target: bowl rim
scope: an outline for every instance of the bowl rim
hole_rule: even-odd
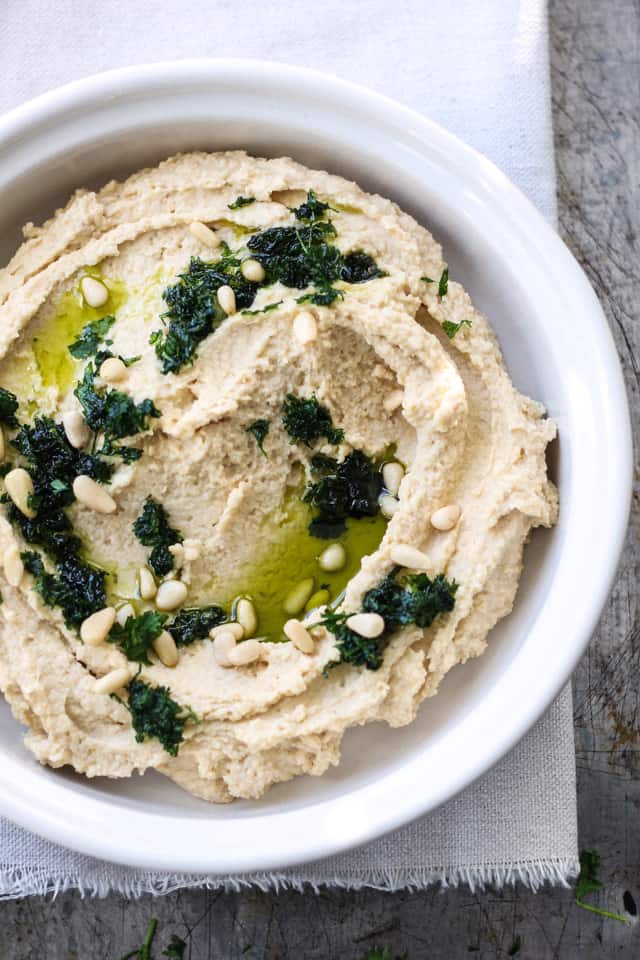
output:
[[[632,446],[630,418],[622,372],[611,332],[595,293],[573,255],[535,207],[491,161],[428,118],[386,96],[349,81],[316,70],[256,59],[192,59],[135,65],[92,75],[42,94],[0,117],[0,140],[7,148],[36,128],[54,127],[61,114],[79,114],[105,99],[162,91],[180,82],[249,81],[297,91],[297,96],[318,96],[348,103],[353,110],[382,118],[408,130],[412,137],[458,165],[473,188],[496,203],[512,230],[529,233],[532,254],[543,263],[552,281],[561,280],[578,316],[586,317],[607,400],[601,423],[606,432],[608,488],[611,494],[608,538],[594,564],[600,575],[575,611],[571,642],[556,645],[554,669],[542,680],[531,703],[504,723],[504,705],[482,703],[465,719],[465,724],[492,724],[495,736],[490,745],[477,744],[466,766],[450,770],[444,784],[433,784],[427,802],[421,792],[410,789],[420,765],[415,757],[406,764],[399,784],[397,769],[349,792],[343,799],[307,804],[297,809],[229,820],[222,851],[215,846],[221,839],[203,818],[171,817],[173,836],[167,839],[167,815],[131,810],[129,828],[117,840],[105,827],[113,808],[107,800],[93,797],[69,810],[69,789],[53,777],[47,796],[34,796],[36,781],[9,762],[0,778],[0,811],[17,823],[49,839],[89,855],[144,868],[213,874],[271,870],[323,858],[372,840],[420,816],[456,795],[501,759],[537,721],[562,689],[587,645],[613,583],[626,532],[632,491]],[[516,708],[526,677],[527,661],[519,654],[507,670],[509,703]],[[352,829],[336,829],[337,816]],[[449,750],[457,739],[448,734]],[[156,838],[163,837],[162,850]]]

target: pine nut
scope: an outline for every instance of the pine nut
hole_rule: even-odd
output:
[[[386,412],[393,413],[402,405],[404,395],[402,390],[396,390],[387,396],[383,402],[383,406]]]
[[[76,449],[80,449],[87,444],[91,436],[91,432],[82,415],[78,410],[69,410],[62,415],[62,424],[67,438],[70,444]]]
[[[135,611],[132,605],[127,602],[116,609],[116,621],[120,626],[124,626],[129,618],[135,618]]]
[[[213,641],[214,656],[219,665],[224,667],[228,667],[232,665],[228,656],[235,647],[237,642],[234,633],[229,630],[224,630],[217,634]]]
[[[6,447],[4,430],[2,426],[0,426],[0,460],[4,459]]]
[[[116,610],[112,607],[106,607],[87,617],[82,623],[80,627],[80,637],[83,643],[87,645],[94,646],[101,644],[107,637],[116,620]]]
[[[330,592],[326,589],[321,589],[312,594],[312,595],[305,605],[304,612],[308,612],[324,606],[330,601]]]
[[[139,587],[141,599],[150,600],[156,596],[158,589],[155,579],[148,567],[142,566],[139,570]]]
[[[432,526],[439,531],[448,531],[454,528],[457,524],[461,515],[461,509],[459,505],[455,504],[450,504],[435,511],[431,516],[430,521]]]
[[[203,223],[198,221],[196,221],[190,224],[189,229],[193,236],[206,246],[212,249],[215,249],[219,247],[220,242],[215,232]]]
[[[397,565],[411,569],[424,571],[428,571],[431,566],[431,562],[425,553],[410,545],[406,544],[396,544],[392,546],[390,554],[392,562]]]
[[[129,683],[131,675],[129,668],[116,668],[94,682],[94,693],[109,695],[124,687]]]
[[[261,657],[262,649],[260,642],[255,639],[248,639],[237,645],[229,651],[228,658],[230,662],[233,666],[244,666],[256,661]]]
[[[385,622],[381,615],[374,613],[365,613],[352,614],[346,621],[346,626],[353,631],[361,636],[368,638],[374,638],[379,636],[384,632],[385,626]]]
[[[313,315],[307,311],[303,311],[296,316],[293,323],[293,334],[300,344],[306,345],[317,340],[317,324]]]
[[[333,543],[326,548],[319,557],[318,562],[322,570],[329,572],[336,572],[340,570],[345,566],[347,558],[344,546],[340,543]]]
[[[236,301],[235,294],[231,286],[227,285],[223,285],[218,289],[217,294],[218,303],[227,316],[235,314],[236,310]]]
[[[107,301],[109,297],[109,292],[106,286],[101,282],[92,277],[87,276],[82,279],[80,285],[83,296],[88,306],[94,308],[98,308],[104,305]]]
[[[10,586],[18,587],[22,579],[24,572],[24,565],[18,548],[15,544],[8,547],[4,553],[3,562],[5,576]]]
[[[153,647],[155,652],[164,666],[171,668],[176,666],[179,661],[179,654],[173,637],[168,631],[163,630],[157,638],[153,642]]]
[[[118,357],[109,357],[103,361],[99,369],[99,376],[104,380],[110,383],[119,382],[126,378],[128,374],[127,368],[124,362]]]
[[[258,619],[253,602],[247,598],[240,598],[235,605],[235,613],[236,621],[243,627],[245,637],[251,637],[256,631],[258,624]]]
[[[314,590],[314,582],[313,578],[307,578],[294,586],[287,594],[283,602],[283,609],[288,614],[294,616],[302,611]]]
[[[226,622],[211,629],[209,636],[214,639],[222,633],[231,633],[237,641],[242,640],[244,636],[244,629],[241,624],[234,622]]]
[[[315,649],[314,641],[306,627],[298,619],[290,619],[285,624],[283,628],[284,633],[297,649],[306,654],[312,654]]]
[[[108,514],[113,513],[116,509],[116,503],[106,490],[90,477],[86,475],[78,475],[73,482],[73,491],[76,498],[83,505],[101,514]]]
[[[15,468],[8,472],[5,478],[5,485],[7,493],[14,504],[21,513],[28,518],[32,519],[36,516],[36,512],[29,504],[29,500],[34,491],[32,479],[27,471],[22,468]]]
[[[243,261],[240,266],[240,270],[245,279],[250,282],[259,283],[263,282],[266,276],[264,268],[260,262],[252,258]]]
[[[405,472],[403,466],[398,462],[392,461],[384,464],[382,471],[382,476],[384,485],[389,494],[396,498]]]
[[[171,579],[163,582],[158,589],[156,596],[156,605],[159,610],[166,611],[170,611],[174,610],[182,604],[186,598],[188,591],[187,587],[182,581]]]
[[[389,494],[382,494],[378,501],[381,513],[386,519],[391,519],[400,507],[400,503],[397,498]]]

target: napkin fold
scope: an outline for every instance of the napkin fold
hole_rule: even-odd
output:
[[[183,57],[224,56],[261,57],[324,69],[375,88],[429,115],[491,158],[524,191],[550,221],[555,222],[555,181],[551,122],[546,3],[542,0],[428,0],[363,0],[359,2],[300,0],[288,5],[276,0],[136,0],[69,0],[4,0],[0,21],[0,50],[4,67],[0,96],[0,113],[63,82],[117,66]],[[89,895],[165,893],[186,886],[273,888],[333,885],[354,889],[367,886],[390,890],[440,883],[477,885],[520,881],[534,888],[546,881],[565,884],[578,873],[575,776],[571,694],[568,686],[548,712],[508,756],[460,795],[422,819],[362,848],[302,867],[273,873],[226,876],[182,876],[130,869],[74,854],[0,819],[0,899],[74,888]]]

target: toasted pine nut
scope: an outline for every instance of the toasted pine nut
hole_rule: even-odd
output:
[[[7,493],[14,504],[23,515],[32,520],[36,516],[36,512],[29,504],[29,500],[34,491],[33,483],[30,475],[24,468],[14,468],[8,472],[5,478],[5,485]]]
[[[236,301],[235,294],[231,286],[227,285],[223,285],[218,289],[217,294],[218,303],[227,316],[235,314],[236,310]]]
[[[315,649],[314,641],[306,627],[298,619],[290,619],[284,624],[283,631],[297,649],[306,654],[312,654]]]
[[[387,396],[383,402],[383,406],[386,412],[392,413],[402,405],[404,394],[402,390],[395,390]]]
[[[306,345],[317,340],[317,324],[313,315],[307,311],[303,311],[295,317],[293,324],[293,334],[300,344]]]
[[[243,597],[238,600],[235,606],[235,613],[236,621],[243,627],[245,637],[251,637],[255,632],[258,625],[258,619],[253,602],[249,599]]]
[[[330,601],[330,592],[326,589],[318,589],[309,599],[305,605],[304,610],[307,612],[324,606]]]
[[[2,426],[0,426],[0,460],[4,459],[6,446],[4,430]]]
[[[381,512],[386,519],[391,519],[400,507],[400,501],[395,497],[390,494],[382,494],[378,501]]]
[[[171,579],[163,582],[159,587],[156,596],[156,605],[160,611],[172,611],[181,605],[186,598],[188,591],[187,587],[182,581]]]
[[[116,609],[116,621],[120,626],[124,626],[129,618],[135,618],[135,611],[131,603],[126,602]]]
[[[179,660],[179,654],[173,637],[167,630],[163,630],[157,638],[153,642],[153,647],[155,652],[164,666],[171,668],[176,666]]]
[[[14,587],[18,587],[22,579],[24,572],[24,564],[20,555],[20,551],[14,543],[6,549],[3,559],[3,563],[5,576],[9,584]]]
[[[215,636],[213,643],[214,656],[219,665],[224,667],[228,667],[232,665],[228,656],[235,647],[237,642],[234,633],[228,629],[222,631]]]
[[[209,636],[215,639],[220,633],[232,633],[237,641],[242,640],[244,636],[244,629],[240,623],[233,621],[235,622],[228,622],[215,626],[210,632]]]
[[[124,362],[118,357],[109,357],[103,361],[99,369],[99,376],[108,383],[121,381],[127,377],[127,368]]]
[[[147,566],[140,567],[138,576],[140,595],[142,599],[149,600],[153,599],[156,595],[158,591],[157,584],[153,575]]]
[[[454,528],[460,519],[461,513],[461,509],[459,505],[455,504],[449,504],[435,511],[431,516],[430,521],[432,526],[439,531],[448,531]]]
[[[287,594],[283,602],[283,609],[288,614],[294,616],[302,611],[314,590],[314,582],[313,578],[306,578],[294,586]]]
[[[73,482],[73,491],[76,498],[83,505],[101,514],[108,514],[113,513],[116,509],[116,503],[109,493],[94,480],[87,475],[78,475]]]
[[[336,572],[340,570],[345,566],[347,558],[344,546],[340,543],[336,542],[328,546],[320,555],[318,562],[322,570],[329,572]]]
[[[240,266],[241,273],[248,282],[260,283],[265,280],[266,274],[264,268],[260,262],[252,258],[250,258],[243,261]]]
[[[379,636],[384,632],[385,626],[385,622],[381,614],[364,612],[351,615],[346,621],[346,626],[353,631],[361,636],[368,638],[374,638]]]
[[[131,673],[129,667],[115,669],[95,681],[94,688],[95,693],[108,695],[115,692],[128,684],[131,677]]]
[[[382,471],[382,476],[384,485],[389,494],[396,498],[405,472],[403,465],[396,461],[392,461],[384,464]]]
[[[79,410],[68,410],[62,416],[62,424],[67,438],[70,444],[76,449],[80,449],[87,444],[91,436],[91,432],[82,415]]]
[[[109,292],[106,286],[100,281],[88,276],[82,279],[80,285],[83,296],[87,304],[91,307],[98,308],[104,305],[107,301],[109,297]]]
[[[85,619],[80,626],[80,638],[85,645],[96,646],[100,644],[105,640],[116,620],[116,610],[112,607],[106,607],[96,612]]]
[[[408,544],[396,544],[392,546],[390,554],[392,562],[397,565],[411,569],[423,571],[428,571],[431,567],[431,562],[425,553]]]
[[[190,224],[189,229],[193,236],[206,246],[212,249],[219,247],[220,242],[215,232],[203,223],[198,221],[196,221]]]
[[[248,639],[236,645],[229,651],[228,658],[230,662],[233,666],[242,666],[247,665],[259,659],[262,653],[262,648],[260,642],[255,639]]]

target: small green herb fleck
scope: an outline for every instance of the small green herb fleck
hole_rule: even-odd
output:
[[[595,851],[582,850],[580,854],[580,873],[577,884],[575,901],[578,906],[585,910],[606,918],[616,920],[626,924],[628,920],[622,915],[602,909],[584,902],[584,897],[588,894],[602,889],[603,885],[597,876],[600,865],[600,855]]]
[[[340,463],[331,458],[315,455],[312,459],[312,469],[317,473],[326,470],[327,474],[307,487],[302,499],[320,512],[309,524],[309,531],[312,536],[324,539],[330,539],[340,536],[346,529],[345,520],[350,517],[376,516],[379,510],[379,497],[382,491],[382,478],[377,466],[363,451],[355,450]]]
[[[15,413],[16,414],[19,405],[16,395],[0,386],[0,422],[10,428],[18,428],[18,423]]]
[[[77,359],[86,359],[96,354],[100,343],[104,341],[107,334],[112,326],[115,322],[115,316],[109,315],[85,325],[77,339],[68,348],[72,356]]]
[[[197,722],[197,717],[190,708],[184,707],[171,698],[169,687],[152,687],[137,676],[127,685],[128,701],[124,702],[116,695],[111,695],[127,707],[131,715],[132,723],[138,744],[149,738],[157,738],[170,756],[176,756],[184,737],[184,728],[188,718]]]
[[[258,310],[252,310],[246,309],[241,311],[242,315],[247,316],[257,316],[266,313],[270,312],[278,308],[283,302],[282,300],[276,302],[268,304],[264,307]]]
[[[344,299],[344,292],[331,286],[327,286],[315,291],[311,293],[305,294],[295,300],[298,303],[311,303],[318,306],[329,306],[338,299]]]
[[[149,665],[148,653],[154,641],[161,633],[167,618],[165,614],[154,611],[146,611],[137,617],[128,617],[124,625],[116,623],[112,627],[108,637],[109,642],[115,643],[129,660]]]
[[[448,291],[448,285],[449,275],[448,268],[445,268],[442,272],[439,282],[438,287],[438,296],[441,298],[447,295]]]
[[[342,280],[351,284],[360,284],[376,278],[387,276],[378,266],[372,256],[361,251],[353,251],[344,258],[344,262],[340,276]]]
[[[240,209],[248,206],[256,202],[256,197],[250,197],[238,196],[235,201],[227,205],[230,210]]]
[[[185,953],[187,945],[185,941],[175,934],[173,934],[167,948],[164,950],[162,955],[170,960],[184,960]]]
[[[137,538],[142,544],[153,548],[149,558],[149,564],[158,576],[163,576],[167,574],[173,569],[174,558],[168,547],[183,541],[179,531],[170,526],[168,515],[161,503],[149,495],[145,501],[142,513],[134,522],[133,529]]]
[[[334,427],[330,411],[318,401],[315,395],[308,397],[297,397],[292,394],[288,394],[283,405],[283,411],[282,422],[292,444],[299,441],[309,446],[315,441],[323,437],[331,444],[340,444],[344,438],[344,430]]]
[[[442,329],[448,338],[452,340],[463,326],[467,326],[471,328],[472,322],[468,320],[463,320],[457,323],[446,320],[442,324]]]
[[[152,945],[155,935],[158,922],[156,918],[152,918],[149,923],[144,940],[141,946],[130,951],[121,957],[120,960],[153,960],[151,952]]]
[[[167,627],[175,642],[178,647],[186,646],[209,635],[210,629],[224,622],[227,618],[225,612],[220,606],[211,605],[206,607],[186,609],[179,612],[175,618]]]
[[[333,209],[329,204],[318,199],[314,191],[308,191],[306,200],[299,207],[291,209],[297,219],[306,222],[313,222],[323,218],[327,210]]]
[[[267,456],[263,445],[270,428],[270,421],[266,419],[257,419],[250,424],[246,429],[247,432],[253,435],[259,448],[263,455]]]
[[[41,596],[46,605],[60,608],[67,627],[78,627],[88,616],[106,606],[105,573],[82,562],[76,557],[71,557],[58,563],[55,575],[45,570],[42,560],[37,553],[30,551],[21,554],[25,567],[34,577],[34,588]]]
[[[436,282],[431,278],[426,276],[422,276],[420,279],[424,282],[428,284],[430,284]]]

